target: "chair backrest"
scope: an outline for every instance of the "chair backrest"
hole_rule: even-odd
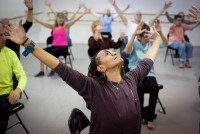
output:
[[[143,83],[142,83],[137,87],[145,93],[149,93],[149,92],[145,87]],[[158,84],[158,87],[156,88],[160,89],[158,90],[163,89],[163,85],[162,84]]]
[[[88,119],[82,111],[76,108],[74,108],[71,113],[69,118],[68,121],[69,131],[70,129],[71,134],[78,134],[85,128],[90,125],[90,121]]]
[[[53,42],[53,36],[49,36],[46,41],[47,47],[51,46]]]

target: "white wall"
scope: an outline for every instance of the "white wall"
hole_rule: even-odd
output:
[[[106,8],[110,8],[113,13],[115,12],[113,8],[109,2],[109,0],[98,0],[100,1],[92,0],[52,0],[52,5],[56,11],[61,11],[65,9],[69,11],[69,12],[73,12],[78,6],[78,2],[84,2],[87,6],[92,8],[94,11],[101,12]],[[127,17],[131,19],[133,13],[137,10],[141,10],[145,14],[153,14],[160,10],[163,7],[165,0],[116,0],[118,5],[122,10],[129,3],[131,3],[131,8],[127,12]],[[90,35],[92,35],[90,26],[92,21],[96,19],[93,15],[85,15],[80,22],[78,22],[73,26],[71,28],[71,36],[74,43],[86,43]],[[23,0],[0,0],[0,18],[11,18],[24,15],[24,12],[26,9],[23,3]],[[188,9],[193,5],[200,6],[200,0],[173,0],[173,6],[168,10],[170,14],[175,14],[180,11],[184,11],[185,14],[188,14]],[[36,23],[35,22],[28,34],[30,35],[32,39],[38,42],[45,43],[46,39],[50,34],[50,30],[43,27]],[[43,14],[35,16],[45,21],[47,21],[50,19],[47,14],[48,10],[47,6],[45,6],[45,0],[33,0],[34,4],[34,12],[43,12]],[[200,46],[200,26],[192,31],[187,32],[187,33],[191,40],[194,46]],[[114,22],[112,26],[113,34],[114,39],[117,39],[120,29],[126,30],[126,27],[121,23]],[[163,31],[166,35],[168,32],[168,28],[171,24],[167,23],[163,23]],[[149,15],[144,15],[143,18],[144,20],[148,20],[153,16]],[[160,17],[163,21],[167,21],[164,15]],[[18,20],[15,20],[13,22],[17,24]],[[54,23],[53,21],[49,21],[49,23]],[[22,19],[25,20],[25,17]]]

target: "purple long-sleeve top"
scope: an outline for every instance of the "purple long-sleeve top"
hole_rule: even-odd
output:
[[[127,73],[122,79],[119,83],[108,81],[107,85],[100,83],[96,80],[92,78],[86,76],[74,70],[62,63],[59,63],[55,70],[61,78],[82,96],[91,110],[91,115],[90,122],[91,120],[90,130],[89,134],[140,134],[141,128],[141,117],[139,99],[137,93],[137,86],[146,76],[151,69],[152,65],[153,65],[153,61],[149,59],[144,59],[138,65],[135,69]]]

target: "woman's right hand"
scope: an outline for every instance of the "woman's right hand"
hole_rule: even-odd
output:
[[[146,29],[141,30],[144,24],[144,22],[140,22],[137,27],[134,33],[132,34],[137,35],[138,35],[146,31]]]
[[[9,34],[9,36],[4,36],[4,38],[9,39],[18,44],[22,44],[26,39],[27,37],[24,29],[22,25],[22,20],[20,20],[18,26],[17,26],[13,24],[5,25],[5,29],[4,27],[5,32]]]

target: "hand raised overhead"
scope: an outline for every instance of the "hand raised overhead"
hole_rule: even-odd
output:
[[[22,44],[27,37],[24,29],[22,25],[22,20],[20,20],[18,26],[14,25],[15,24],[5,25],[4,31],[5,29],[5,32],[9,34],[9,36],[3,36],[7,39],[9,39],[18,44]]]
[[[198,8],[194,6],[190,9],[189,10],[189,15],[195,19],[195,21],[200,23],[200,8]]]

